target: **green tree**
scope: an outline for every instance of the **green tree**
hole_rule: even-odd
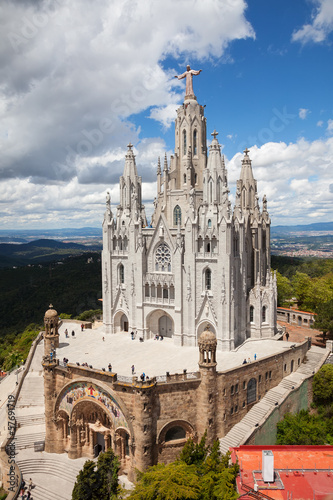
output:
[[[112,449],[108,449],[105,453],[100,453],[97,463],[97,470],[100,477],[101,485],[99,492],[100,498],[102,500],[108,500],[113,498],[117,498],[119,492],[118,473],[120,468],[120,464],[118,458],[114,453]]]
[[[310,301],[311,289],[312,285],[311,278],[307,274],[297,271],[295,275],[293,276],[292,281],[293,291],[298,303],[298,307],[302,309],[306,309],[308,304]]]
[[[100,454],[96,465],[93,461],[89,460],[84,464],[83,469],[79,472],[72,494],[72,500],[110,500],[117,499],[120,491],[118,480],[118,474],[120,466],[118,459],[111,449],[106,452]]]
[[[322,366],[320,370],[315,374],[313,381],[313,397],[315,404],[322,405],[327,405],[331,403],[333,399],[333,365],[327,364]]]
[[[139,476],[139,480],[135,488],[127,499],[132,500],[196,500],[200,498],[200,479],[195,465],[188,465],[184,462],[174,462],[168,465],[160,464],[151,467],[144,473]]]
[[[206,433],[197,445],[190,438],[186,443],[178,460],[168,465],[161,464],[149,468],[146,472],[139,475],[136,487],[129,497],[130,500],[234,500],[238,497],[235,487],[235,481],[238,471],[238,464],[229,465],[230,453],[221,456],[218,440],[210,447],[206,446]]]
[[[329,338],[333,338],[333,299],[327,302],[318,304],[315,310],[316,314],[314,323],[313,328],[317,329],[323,332],[324,335],[328,335]]]
[[[294,415],[290,413],[285,414],[284,419],[277,424],[277,445],[323,445],[327,443],[326,434],[327,436],[326,423],[316,414],[310,414],[308,410],[301,410],[299,413]]]
[[[95,469],[96,465],[92,460],[88,460],[84,465],[82,470],[79,472],[72,494],[72,500],[101,500],[99,493],[100,485],[100,477],[98,473]]]
[[[278,295],[277,300],[277,305],[280,307],[284,305],[285,305],[286,301],[292,298],[293,294],[293,289],[292,287],[289,279],[281,274],[277,271],[277,291]]]

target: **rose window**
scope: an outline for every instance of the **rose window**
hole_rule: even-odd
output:
[[[165,244],[160,244],[162,245],[159,245],[156,251],[155,258],[155,269],[156,271],[165,272],[171,272],[171,255],[169,247]]]

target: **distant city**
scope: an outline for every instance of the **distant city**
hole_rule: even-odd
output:
[[[271,228],[271,252],[275,255],[281,255],[295,257],[306,257],[333,258],[333,222],[328,222],[297,226],[276,226]],[[102,228],[86,227],[82,228],[77,228],[22,230],[0,230],[0,243],[21,244],[43,239],[50,239],[67,243],[74,243],[91,247],[102,246]]]

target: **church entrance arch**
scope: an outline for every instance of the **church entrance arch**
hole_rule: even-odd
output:
[[[129,324],[127,315],[121,310],[114,315],[114,331],[115,333],[124,332],[128,332],[129,330]]]
[[[159,329],[159,335],[161,335],[164,337],[172,337],[173,333],[173,324],[172,320],[169,316],[165,315],[164,315],[160,317],[159,322],[159,326],[158,331]]]
[[[174,322],[171,316],[161,309],[157,309],[152,312],[148,315],[146,319],[146,323],[147,329],[149,333],[148,334],[150,338],[154,337],[156,335],[161,335],[164,337],[172,337],[174,333]]]

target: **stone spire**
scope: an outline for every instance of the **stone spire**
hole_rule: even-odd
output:
[[[207,166],[204,172],[204,185],[203,200],[209,204],[214,204],[215,202],[219,204],[223,202],[223,195],[225,186],[227,183],[226,171],[223,157],[221,154],[221,148],[217,138],[218,133],[215,129],[212,134],[213,138],[212,142],[209,148],[209,153]]]
[[[246,148],[244,151],[244,157],[242,161],[242,167],[241,171],[240,178],[237,182],[237,188],[240,193],[240,205],[243,210],[248,210],[253,211],[256,207],[257,183],[253,176],[252,166],[250,158],[248,154],[249,150]]]
[[[120,204],[118,208],[118,213],[117,217],[121,217],[125,209],[127,217],[131,214],[136,220],[140,215],[144,221],[145,218],[144,208],[142,204],[142,179],[137,173],[137,169],[133,150],[133,146],[130,142],[127,146],[128,150],[125,156],[125,161],[124,172],[120,179]]]

